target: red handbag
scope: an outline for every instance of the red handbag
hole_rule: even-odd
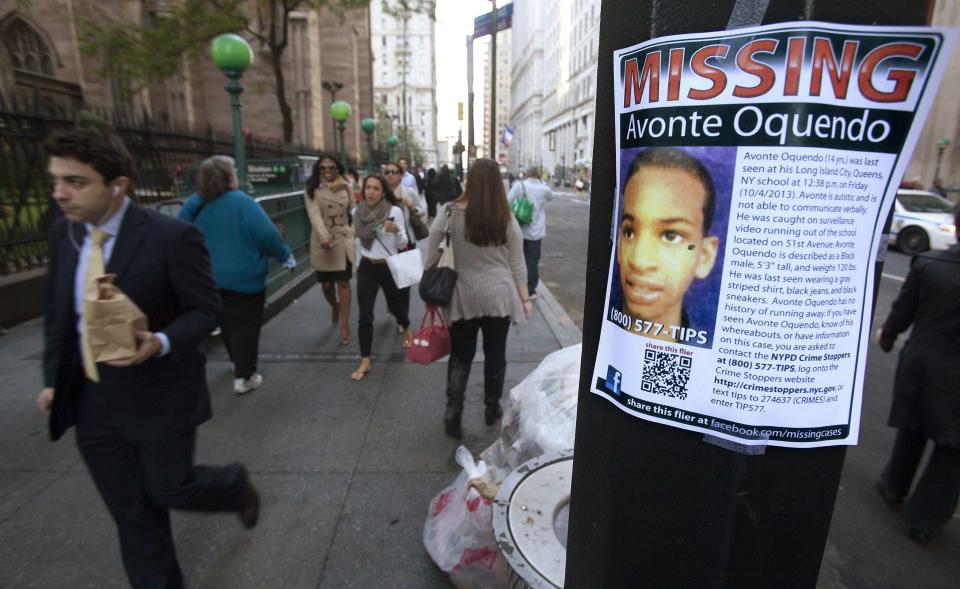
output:
[[[407,351],[407,357],[410,362],[424,365],[428,365],[448,355],[451,349],[451,342],[449,332],[441,312],[438,308],[432,305],[428,305],[419,329],[414,334],[412,344]],[[425,325],[429,317],[429,325]]]

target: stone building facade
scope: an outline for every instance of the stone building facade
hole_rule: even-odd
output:
[[[518,165],[538,164],[558,182],[572,183],[576,178],[589,179],[592,167],[593,133],[595,115],[597,54],[599,34],[600,0],[514,0],[514,22],[517,29],[527,31],[524,44],[513,52],[514,91],[512,109],[513,132],[522,139],[514,151],[513,162]],[[539,134],[539,141],[532,139]]]
[[[147,113],[155,120],[203,132],[208,125],[217,130],[230,131],[232,126],[229,98],[223,87],[227,81],[203,49],[195,59],[184,59],[180,75],[125,97],[112,81],[99,76],[100,61],[79,51],[84,19],[141,24],[160,17],[177,0],[33,0],[27,4],[13,0],[0,0],[0,95],[3,99],[44,105],[47,109],[71,111],[84,105],[112,112]],[[336,97],[350,102],[354,114],[347,124],[346,143],[350,158],[360,160],[366,143],[359,124],[363,117],[373,116],[373,99],[369,8],[347,12],[342,19],[323,10],[292,12],[289,30],[290,41],[283,58],[287,99],[293,111],[294,127],[292,142],[316,149],[333,148],[333,122],[329,114],[331,96],[321,87],[322,81],[335,80],[344,84]],[[251,40],[256,59],[241,81],[245,89],[241,98],[244,129],[259,139],[279,141],[282,137],[282,121],[274,90],[276,86],[268,49]]]
[[[372,34],[375,109],[379,125],[386,125],[402,141],[397,154],[403,154],[403,129],[407,128],[409,136],[419,144],[423,151],[423,164],[428,167],[435,167],[440,158],[437,149],[437,117],[436,90],[437,82],[435,48],[436,42],[435,21],[423,12],[415,12],[405,21],[385,10],[380,0],[373,0],[370,5]],[[387,6],[394,10],[399,6],[394,2]]]

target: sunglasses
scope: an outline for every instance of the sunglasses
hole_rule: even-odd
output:
[[[385,176],[386,175],[398,175],[402,173],[400,170],[389,169],[384,171]]]
[[[319,167],[320,170],[336,170],[338,167],[334,164],[320,164]]]

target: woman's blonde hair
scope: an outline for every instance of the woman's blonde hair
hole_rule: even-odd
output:
[[[215,155],[208,158],[201,163],[197,171],[195,185],[203,201],[213,200],[229,190],[232,178],[236,173],[235,162],[233,158],[225,155]]]

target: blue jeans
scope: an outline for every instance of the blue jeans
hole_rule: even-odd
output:
[[[523,239],[523,250],[527,271],[527,279],[528,291],[530,295],[535,294],[539,281],[539,277],[538,266],[541,255],[541,244],[542,240],[531,240]]]

